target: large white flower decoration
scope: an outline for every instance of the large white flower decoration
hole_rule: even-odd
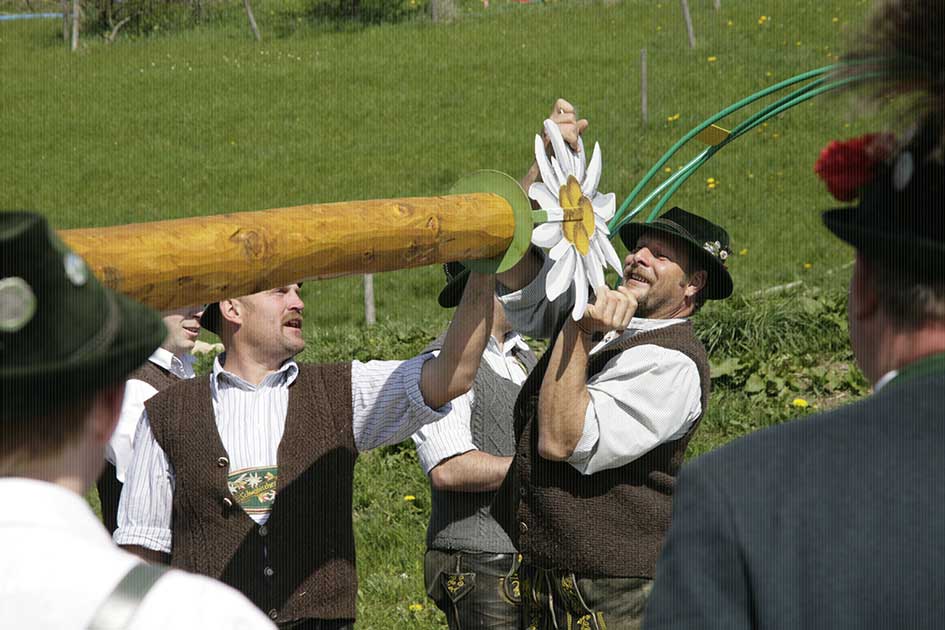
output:
[[[583,141],[579,139],[579,149],[575,154],[565,143],[556,124],[549,119],[544,121],[545,132],[551,140],[554,155],[549,161],[541,136],[535,136],[535,155],[542,181],[531,185],[527,194],[548,214],[548,222],[537,226],[533,231],[532,244],[549,249],[549,256],[554,262],[547,276],[546,295],[549,300],[553,300],[563,293],[573,282],[575,287],[575,302],[571,316],[576,322],[583,316],[587,306],[589,284],[595,291],[605,284],[604,267],[608,264],[622,276],[622,264],[609,239],[610,233],[606,224],[615,214],[615,193],[600,194],[597,189],[602,167],[600,147],[596,142],[590,163],[586,163]]]

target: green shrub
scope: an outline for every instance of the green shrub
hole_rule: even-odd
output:
[[[311,13],[314,18],[322,20],[348,20],[368,24],[391,23],[398,22],[425,14],[429,7],[429,0],[311,0]]]

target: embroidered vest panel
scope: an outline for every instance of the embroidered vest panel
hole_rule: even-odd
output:
[[[494,492],[459,492],[431,489],[432,500],[431,515],[427,532],[427,546],[432,549],[495,553],[515,553],[515,548],[508,536],[491,515],[490,508]],[[521,387],[498,375],[482,360],[473,385],[474,399],[470,421],[472,440],[478,449],[492,455],[509,457],[515,454],[515,443],[512,411]],[[527,373],[536,366],[537,360],[533,352],[514,350],[515,357],[521,362]],[[430,345],[427,350],[440,349],[442,337]]]
[[[516,455],[509,473],[496,495],[492,513],[509,535],[527,563],[544,568],[566,569],[582,575],[606,577],[653,577],[656,560],[670,522],[672,494],[676,475],[683,461],[688,442],[701,421],[701,414],[682,438],[660,445],[629,464],[584,476],[568,463],[546,460],[538,454],[537,408],[539,391],[551,351],[544,356],[525,384],[515,406]],[[687,322],[638,334],[615,347],[591,356],[587,379],[597,374],[616,355],[637,345],[650,344],[680,351],[693,360],[700,375],[702,414],[707,406],[711,381],[705,349],[693,334],[691,322]]]
[[[172,566],[213,577],[238,589],[264,612],[276,611],[276,621],[282,623],[305,618],[354,619],[357,588],[352,513],[353,470],[357,455],[352,426],[350,364],[326,365],[300,365],[300,371],[290,390],[284,435],[278,447],[278,477],[276,498],[266,525],[259,527],[241,508],[228,489],[229,459],[216,428],[208,377],[183,381],[146,402],[152,430],[174,469],[176,478],[172,522]]]

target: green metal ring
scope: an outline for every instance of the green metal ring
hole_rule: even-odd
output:
[[[482,170],[467,175],[458,180],[450,190],[450,194],[492,193],[498,195],[507,201],[513,210],[514,222],[514,231],[512,241],[504,253],[491,259],[482,259],[462,262],[467,267],[480,273],[501,273],[511,268],[523,258],[530,248],[533,225],[531,202],[517,181],[505,173],[493,170]]]

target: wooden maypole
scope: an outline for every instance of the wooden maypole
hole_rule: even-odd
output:
[[[317,204],[267,210],[97,228],[62,230],[59,235],[107,286],[160,310],[211,302],[304,280],[397,270],[457,260],[491,259],[492,268],[507,267],[526,251],[532,227],[529,202],[515,181],[502,173],[483,171],[461,181],[449,195],[439,196]]]

